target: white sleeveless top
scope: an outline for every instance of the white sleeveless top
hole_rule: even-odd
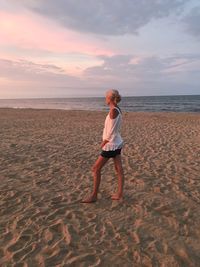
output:
[[[119,148],[122,148],[124,142],[122,138],[121,137],[120,132],[122,120],[122,115],[119,109],[120,108],[114,107],[115,108],[119,111],[119,113],[115,119],[111,119],[109,113],[108,114],[106,117],[102,137],[104,141],[105,139],[109,141],[102,147],[102,150],[108,151],[111,150],[115,150]]]

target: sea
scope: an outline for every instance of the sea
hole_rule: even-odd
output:
[[[200,112],[200,95],[175,95],[171,96],[124,96],[119,104],[122,110],[122,111],[149,112],[196,112],[196,113]],[[109,108],[105,102],[105,97],[85,97],[77,98],[43,98],[21,99],[0,99],[0,108],[20,108],[43,109],[51,109],[74,110],[108,110]]]

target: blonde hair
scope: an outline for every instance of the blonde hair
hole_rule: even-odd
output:
[[[119,90],[111,89],[106,92],[106,96],[109,95],[110,95],[111,99],[116,103],[119,103],[121,100],[121,96],[118,91]]]

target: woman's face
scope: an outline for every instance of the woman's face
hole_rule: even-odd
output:
[[[109,93],[107,96],[106,94],[106,98],[105,101],[108,106],[112,101],[111,96]]]

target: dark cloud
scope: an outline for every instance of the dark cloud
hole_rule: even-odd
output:
[[[145,25],[153,19],[162,18],[168,16],[170,13],[180,11],[184,5],[188,1],[184,0],[113,0],[61,0],[57,1],[53,0],[38,0],[32,1],[28,0],[24,1],[20,0],[24,5],[34,11],[49,17],[55,19],[68,28],[70,28],[82,32],[89,32],[97,34],[112,35],[122,35],[128,33],[135,34],[141,27]]]
[[[190,12],[183,20],[184,24],[185,24],[185,29],[187,32],[188,33],[198,38],[200,38],[200,5],[199,7],[193,8]]]

